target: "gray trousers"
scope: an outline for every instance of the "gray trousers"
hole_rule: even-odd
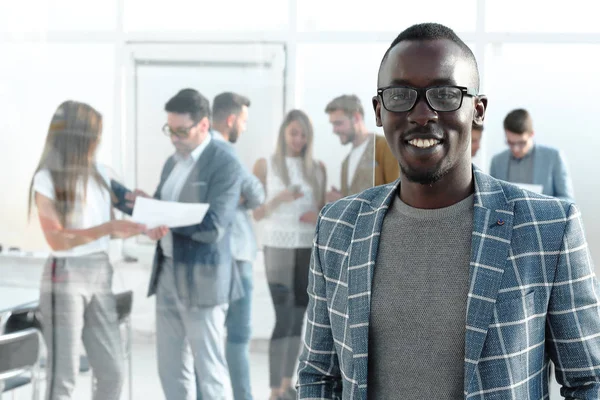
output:
[[[106,253],[97,253],[80,257],[58,258],[51,257],[46,263],[42,279],[40,299],[40,308],[44,336],[48,354],[46,400],[62,400],[71,399],[79,369],[80,352],[82,340],[97,383],[93,396],[93,400],[115,400],[119,399],[123,382],[123,353],[118,322],[115,297],[112,291],[113,269]]]
[[[173,259],[165,258],[163,264],[156,295],[156,324],[158,368],[161,383],[166,400],[196,400],[198,389],[203,400],[232,400],[232,391],[225,353],[224,335],[228,305],[224,304],[213,307],[199,308],[188,308],[181,303],[175,284]]]

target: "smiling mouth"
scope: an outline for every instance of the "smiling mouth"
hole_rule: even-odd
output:
[[[418,148],[425,149],[431,148],[442,143],[442,141],[435,139],[413,139],[407,142],[407,143],[413,146]]]

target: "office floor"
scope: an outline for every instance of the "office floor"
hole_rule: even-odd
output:
[[[137,400],[165,400],[158,378],[154,342],[145,338],[141,339],[137,338],[133,344],[133,398]],[[268,380],[268,358],[265,348],[253,350],[251,356],[251,372],[253,395],[255,400],[267,400],[269,395]],[[90,373],[79,374],[76,390],[75,389],[73,400],[91,400],[91,380]],[[16,391],[14,400],[31,400],[31,390],[29,386]],[[558,387],[554,381],[551,391],[550,400],[556,400],[561,399]],[[127,381],[121,399],[129,400],[127,393]],[[7,394],[6,398],[11,399]]]
[[[153,400],[164,399],[157,372],[154,336],[154,299],[146,298],[148,270],[152,254],[139,252],[135,254],[140,260],[136,263],[115,262],[115,291],[134,290],[134,307],[132,315],[133,329],[133,389],[134,399]],[[267,286],[264,280],[264,270],[261,262],[257,262],[255,273],[255,284],[253,304],[253,340],[251,354],[251,370],[254,399],[267,399],[269,394],[267,341],[274,322],[273,313]],[[25,288],[38,290],[44,258],[34,258],[4,255],[0,256],[0,284],[16,288]],[[73,400],[91,400],[91,378],[89,372],[79,375]],[[15,392],[15,400],[31,399],[31,389],[26,387]],[[126,386],[121,399],[128,399]],[[6,395],[5,398],[12,399],[12,395]]]
[[[144,338],[136,338],[133,343],[133,398],[147,400],[165,400],[158,377],[155,347],[154,341]],[[251,353],[251,374],[254,399],[259,400],[264,400],[268,398],[270,392],[268,378],[268,357],[263,348]],[[79,375],[73,398],[75,400],[91,400],[91,375],[88,371]],[[15,400],[31,400],[31,387],[25,387],[15,391]],[[126,381],[121,399],[128,400],[127,385]],[[13,400],[7,393],[6,398]],[[46,388],[44,383],[42,389]]]

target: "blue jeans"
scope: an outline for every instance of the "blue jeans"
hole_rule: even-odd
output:
[[[251,337],[251,316],[253,284],[253,276],[252,263],[244,261],[236,261],[236,265],[240,274],[244,290],[244,297],[230,304],[226,321],[227,333],[226,356],[235,400],[252,400],[249,354],[249,344]]]
[[[253,276],[252,263],[245,261],[235,261],[241,278],[244,290],[244,297],[234,302],[230,303],[225,323],[227,329],[226,356],[233,393],[234,400],[252,400],[249,353],[249,344],[251,337],[251,316],[253,284]],[[198,391],[197,400],[205,400],[200,395],[200,391]]]

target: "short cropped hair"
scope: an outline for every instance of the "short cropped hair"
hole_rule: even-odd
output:
[[[210,104],[207,98],[194,89],[188,89],[190,88],[181,90],[165,104],[165,111],[168,112],[180,114],[189,114],[191,119],[196,123],[200,122],[203,118],[207,117],[210,118]]]
[[[506,115],[503,125],[505,130],[513,133],[520,134],[528,133],[533,132],[533,126],[531,117],[529,113],[524,109],[516,109]]]
[[[239,94],[231,92],[225,92],[216,96],[213,101],[212,113],[213,115],[213,121],[222,121],[232,114],[238,115],[242,110],[243,106],[249,107],[251,103],[248,98]]]
[[[476,58],[472,51],[460,37],[451,29],[443,25],[436,23],[424,23],[411,26],[400,33],[391,44],[384,55],[380,67],[380,71],[391,50],[398,44],[405,41],[425,41],[446,39],[451,41],[458,45],[467,59],[473,64],[476,82],[476,89],[479,90],[480,80]]]
[[[340,110],[344,112],[347,115],[351,116],[358,112],[364,119],[364,109],[360,100],[356,95],[352,94],[350,95],[342,95],[335,98],[327,104],[324,112],[328,114]]]

